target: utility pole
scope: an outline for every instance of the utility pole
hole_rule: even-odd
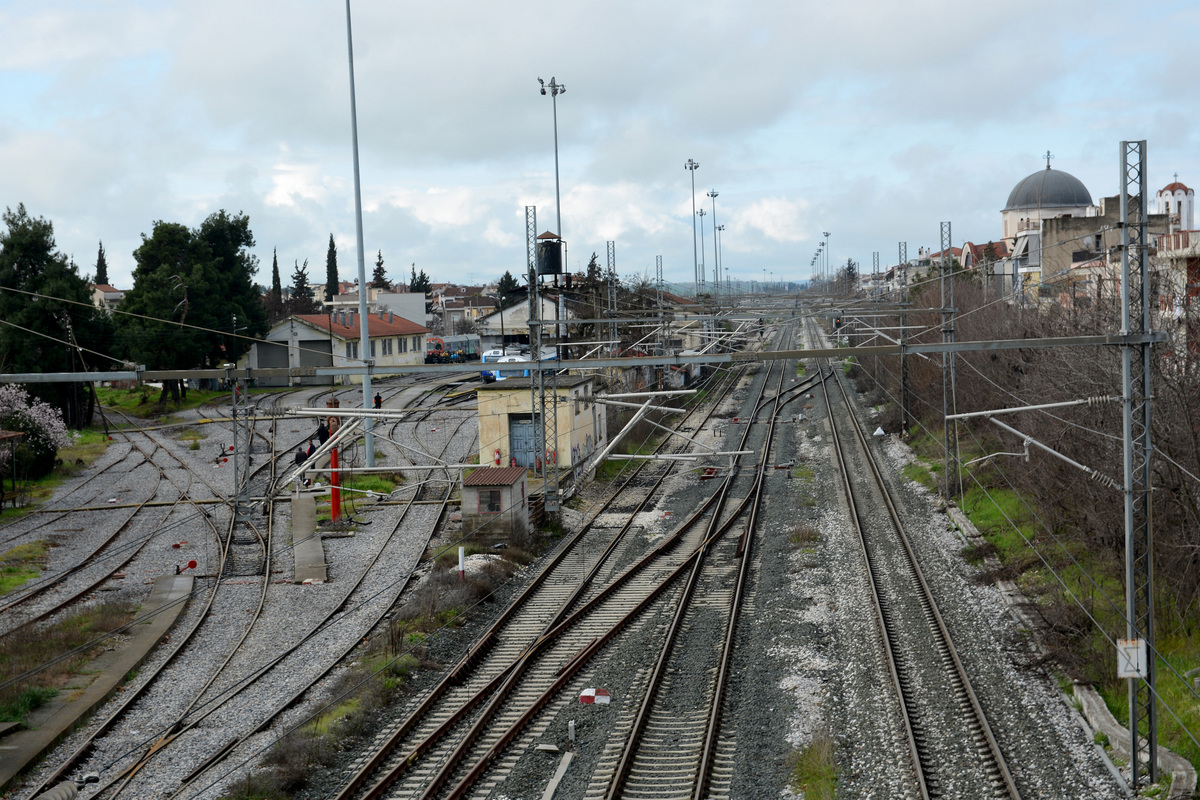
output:
[[[720,282],[719,259],[717,236],[717,221],[715,209],[715,200],[719,193],[715,189],[711,189],[706,195],[712,200],[712,222],[714,229],[714,298],[719,295]]]
[[[356,230],[357,263],[359,280],[359,301],[361,358],[367,368],[362,377],[363,403],[362,407],[366,409],[372,407],[371,369],[375,363],[370,353],[369,319],[366,297],[367,285],[365,267],[361,193],[354,74],[350,0],[346,0],[347,31],[352,127]],[[364,421],[366,465],[373,468],[375,464],[373,421],[368,415]]]
[[[1150,783],[1158,781],[1154,608],[1151,443],[1151,344],[1122,344],[1123,473],[1126,562],[1126,638],[1139,657],[1134,659],[1133,669],[1125,669],[1128,680],[1131,788],[1137,793],[1142,767],[1140,756],[1144,753]],[[1148,195],[1146,141],[1121,141],[1121,335],[1151,334],[1147,225]],[[1144,741],[1139,734],[1142,728],[1147,732]]]
[[[615,257],[615,241],[606,241],[607,262],[608,306],[608,315],[610,319],[608,330],[610,343],[609,350],[613,357],[619,356],[620,352],[616,317],[617,305],[617,297]],[[615,377],[615,370],[612,375]]]
[[[696,162],[689,158],[684,167],[690,172],[692,189],[693,229],[694,270],[695,293],[698,299],[701,293],[703,278],[699,270],[699,258],[697,242],[696,223],[695,186],[694,172],[701,166]]]
[[[948,417],[956,412],[955,387],[955,353],[943,351],[942,356],[943,378],[943,405],[946,485],[945,496],[948,502],[959,492],[957,449],[957,420],[951,421]],[[941,222],[941,277],[942,339],[944,343],[954,342],[953,312],[954,293],[951,222]],[[949,295],[947,304],[947,277],[949,277]]]
[[[660,322],[659,331],[658,354],[661,355],[665,352],[665,320],[663,316],[663,282],[662,259],[662,255],[656,255],[656,299]]]
[[[901,400],[901,418],[902,438],[907,439],[910,426],[909,416],[908,377],[908,359],[905,350],[907,342],[907,309],[909,304],[907,274],[907,242],[899,242],[898,251],[900,278],[901,316],[900,346]]]
[[[879,274],[880,262],[880,255],[878,251],[873,251],[872,281],[876,280]],[[880,323],[877,315],[871,340],[872,344],[878,344],[878,328]],[[878,372],[878,355],[873,358],[873,377],[877,385],[879,381]],[[878,298],[879,292],[877,288],[875,293]]]
[[[824,240],[823,245],[825,245],[824,249],[825,259],[825,279],[827,282],[830,278],[829,265],[829,252],[830,254],[829,242],[830,232],[826,231],[823,232]]]
[[[714,236],[716,247],[716,264],[715,262],[717,295],[719,296],[720,290],[721,276],[723,272],[722,268],[720,246],[720,241],[721,235],[724,231],[726,226],[723,224],[714,226]],[[726,288],[725,295],[729,297],[728,284],[729,280],[727,274],[725,277]]]

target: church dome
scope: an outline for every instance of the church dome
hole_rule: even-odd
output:
[[[1004,211],[1020,209],[1074,207],[1083,207],[1092,205],[1091,195],[1082,182],[1068,173],[1047,167],[1025,178],[1016,185],[1010,194]]]

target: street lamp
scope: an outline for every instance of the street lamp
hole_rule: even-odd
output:
[[[547,95],[547,88],[552,98],[554,126],[555,168],[556,190],[556,233],[561,243],[562,238],[561,223],[561,212],[559,166],[556,99],[558,94],[565,93],[565,85],[556,82],[554,76],[548,85],[539,77],[540,94]]]
[[[825,253],[825,270],[826,280],[829,280],[830,276],[829,265],[829,248],[826,246]],[[825,238],[823,245],[827,245],[830,236],[830,232],[826,231],[822,233]]]
[[[702,277],[699,271],[699,259],[697,247],[696,222],[695,189],[694,171],[699,168],[700,164],[689,158],[684,167],[691,173],[692,191],[693,223],[694,268],[694,279],[696,287],[696,296],[699,297]]]
[[[356,107],[356,98],[353,63],[352,30],[350,0],[346,0],[348,55],[351,110],[356,231],[357,263],[360,287],[366,286],[360,173]],[[365,362],[370,356],[369,320],[365,290],[359,289],[360,340],[363,350],[362,357]],[[364,421],[366,466],[375,467],[375,455],[372,419],[368,416]],[[363,408],[371,408],[371,371],[369,367],[362,375]]]
[[[715,208],[715,200],[719,193],[714,189],[710,189],[707,195],[712,201],[712,223],[714,226],[714,275],[716,290],[714,294],[719,294],[720,279],[719,264],[719,257],[717,251],[716,219]]]
[[[714,237],[716,241],[717,260],[715,266],[718,274],[717,283],[719,292],[721,268],[720,253],[719,234],[725,230],[725,225],[722,224],[714,227]],[[728,290],[728,277],[726,274],[726,286]]]
[[[700,221],[699,229],[700,243],[700,248],[701,258],[703,255],[703,216],[707,214],[702,207],[696,213]],[[701,261],[699,264],[700,275],[702,276],[701,285],[705,289],[705,282],[703,278],[705,271],[704,263]]]

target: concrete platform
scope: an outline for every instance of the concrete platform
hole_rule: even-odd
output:
[[[189,575],[164,575],[156,579],[150,596],[135,616],[143,620],[129,628],[132,639],[101,655],[77,675],[46,705],[32,713],[28,718],[29,728],[10,733],[0,740],[0,790],[29,765],[37,761],[93,711],[111,696],[130,673],[140,666],[182,613],[193,590],[194,578]]]
[[[291,507],[292,536],[294,563],[294,581],[299,584],[307,580],[318,581],[327,581],[327,566],[325,560],[321,535],[316,532],[315,507],[315,498],[311,493],[293,496]]]

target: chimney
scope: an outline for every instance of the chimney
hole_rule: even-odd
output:
[[[384,311],[380,310],[378,312],[378,316],[380,321],[383,321],[383,312]]]
[[[354,324],[354,317],[355,315],[353,311],[349,311],[348,314],[348,320],[347,325],[352,327]]]
[[[390,311],[389,310],[388,317],[388,322],[390,323],[394,323],[394,313]]]

